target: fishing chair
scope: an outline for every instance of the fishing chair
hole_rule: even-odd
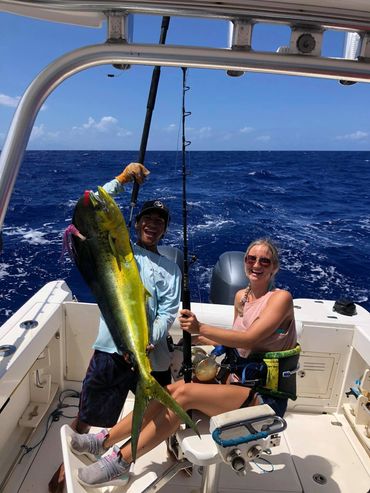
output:
[[[181,470],[192,470],[193,466],[198,466],[202,474],[200,493],[217,493],[221,467],[224,462],[238,475],[246,476],[249,462],[260,457],[263,452],[270,453],[270,449],[280,444],[280,433],[287,427],[284,419],[277,416],[267,404],[240,409],[215,416],[210,419],[198,412],[193,412],[192,419],[198,421],[200,439],[191,428],[182,429],[170,440],[168,445],[171,452],[175,455],[177,462],[166,471],[142,492],[147,493],[157,491],[169,481]]]

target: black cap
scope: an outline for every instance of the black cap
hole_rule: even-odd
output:
[[[159,200],[153,200],[149,201],[146,201],[143,205],[139,213],[136,217],[136,222],[138,222],[143,215],[152,212],[156,212],[162,216],[160,217],[163,217],[165,221],[165,228],[167,228],[170,218],[169,210],[163,202]]]

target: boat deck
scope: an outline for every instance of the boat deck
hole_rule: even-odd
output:
[[[370,458],[360,445],[344,415],[329,414],[289,413],[285,416],[289,427],[282,433],[281,445],[271,450],[271,455],[264,454],[262,458],[250,463],[250,470],[244,478],[236,475],[229,466],[223,464],[219,482],[219,493],[263,492],[350,493],[356,492],[367,493],[370,487]],[[31,458],[25,460],[30,462],[25,480],[20,479],[25,465],[18,464],[11,480],[4,489],[4,493],[22,493],[47,492],[47,483],[62,460],[62,452],[60,430],[63,424],[70,423],[71,419],[61,418],[58,422],[53,422],[39,451]],[[125,490],[113,488],[90,489],[90,491],[115,491],[140,492],[176,462],[163,443],[146,456],[138,460],[134,467],[132,479]],[[201,483],[201,475],[199,466],[194,466],[191,475],[182,470],[160,490],[164,493],[186,493],[199,491]],[[70,471],[68,492],[83,493],[87,491],[76,481],[76,472],[77,468],[89,463],[88,459],[77,457],[69,452],[68,457]],[[131,406],[133,401],[129,401],[125,407],[125,413]],[[355,470],[356,477],[352,476]]]

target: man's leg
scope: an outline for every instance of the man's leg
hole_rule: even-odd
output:
[[[52,477],[48,485],[48,489],[50,493],[62,493],[64,489],[65,483],[65,474],[64,465],[62,462]],[[70,426],[76,432],[81,434],[88,433],[90,429],[89,425],[81,421],[77,417],[73,421]]]
[[[136,383],[136,378],[131,370],[129,365],[125,362],[123,357],[117,354],[110,354],[99,351],[95,351],[92,357],[84,379],[79,404],[79,410],[78,417],[72,422],[71,427],[74,431],[81,434],[88,433],[90,429],[90,425],[105,428],[109,428],[115,425],[122,409],[129,390],[134,390]],[[65,475],[63,463],[54,474],[48,485],[50,493],[62,493],[65,483]]]

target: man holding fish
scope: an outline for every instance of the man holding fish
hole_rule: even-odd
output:
[[[137,235],[137,243],[131,245],[141,279],[146,291],[147,314],[150,337],[147,348],[154,378],[163,386],[171,383],[170,355],[167,343],[168,330],[175,319],[179,307],[181,288],[181,273],[176,263],[160,255],[157,248],[167,229],[170,217],[167,207],[159,199],[144,203],[136,218],[135,227]],[[97,339],[93,345],[94,351],[83,384],[80,400],[78,416],[71,425],[79,433],[87,433],[91,426],[112,427],[118,420],[129,390],[135,392],[138,381],[138,373],[133,370],[133,362],[129,354],[118,349],[119,343],[113,339],[106,322],[101,315]],[[124,191],[124,185],[135,179],[139,185],[143,183],[149,172],[141,163],[131,163],[114,179],[104,185],[103,190],[112,196]],[[64,469],[62,465],[55,474],[49,484],[49,491],[53,492],[62,491],[64,480]],[[94,200],[92,193],[85,192],[84,200]],[[78,236],[83,246],[84,234]],[[99,200],[98,192],[95,199]]]

